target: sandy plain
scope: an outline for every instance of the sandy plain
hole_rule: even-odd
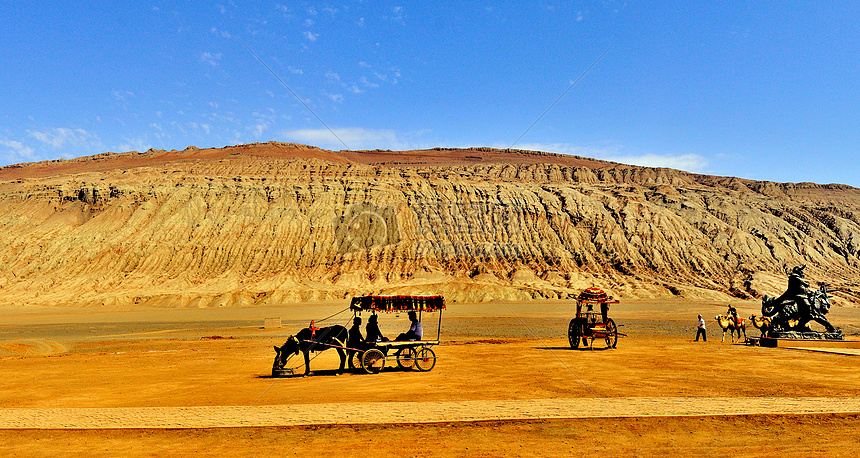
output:
[[[341,456],[550,456],[598,454],[608,456],[801,456],[857,456],[860,446],[860,358],[849,355],[720,343],[720,334],[712,316],[725,311],[726,303],[678,300],[622,302],[609,311],[624,334],[616,349],[570,350],[566,339],[567,323],[575,315],[575,301],[468,304],[451,303],[442,316],[437,366],[429,373],[388,368],[379,374],[348,373],[336,376],[336,352],[321,352],[312,362],[313,376],[272,379],[270,373],[275,346],[313,320],[345,311],[346,303],[198,309],[0,307],[0,358],[3,370],[0,410],[0,454],[23,456],[158,456],[186,454],[205,456],[331,454]],[[835,306],[828,317],[853,340],[860,340],[860,309]],[[408,325],[405,315],[382,315],[382,332],[392,336]],[[709,342],[693,342],[696,315],[700,313],[708,320]],[[437,315],[424,316],[425,334],[436,334]],[[757,303],[734,303],[744,317],[757,312]],[[282,420],[254,421],[266,412],[284,412]],[[352,315],[346,311],[328,321],[347,325]],[[266,319],[277,317],[283,322],[280,328],[263,326]]]

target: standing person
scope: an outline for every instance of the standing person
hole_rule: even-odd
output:
[[[702,316],[703,315],[698,315],[698,327],[695,341],[698,341],[700,336],[702,337],[703,341],[707,342],[706,334],[705,321]]]

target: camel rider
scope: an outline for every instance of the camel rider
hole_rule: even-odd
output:
[[[738,318],[736,307],[735,309],[730,303],[728,306],[727,315],[731,317],[735,325],[739,325],[741,323],[740,322]]]

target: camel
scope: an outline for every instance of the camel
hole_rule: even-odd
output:
[[[731,316],[723,315],[717,315],[715,318],[718,324],[723,330],[721,342],[724,342],[727,329],[731,334],[732,342],[735,342],[735,333],[737,333],[737,338],[739,342],[742,332],[745,340],[746,339],[745,326],[744,320],[742,318],[738,318],[737,324]]]
[[[750,316],[750,320],[755,328],[760,330],[761,334],[761,337],[766,337],[767,332],[770,328],[772,321],[770,317],[763,316],[759,316],[754,314]],[[788,325],[790,329],[796,329],[799,324],[799,320],[793,319],[788,320]],[[808,324],[801,329],[805,332],[811,330]]]
[[[768,329],[771,324],[771,318],[763,316],[751,315],[749,318],[755,328],[760,330],[761,334],[761,337],[765,337]]]

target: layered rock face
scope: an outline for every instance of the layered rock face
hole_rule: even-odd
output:
[[[0,168],[0,302],[5,304],[87,306],[134,304],[167,307],[203,307],[285,303],[343,298],[363,294],[443,294],[450,300],[477,301],[498,299],[569,298],[588,286],[598,286],[621,298],[685,297],[724,300],[780,294],[785,288],[787,267],[806,263],[809,280],[830,282],[836,305],[860,304],[860,190],[842,185],[782,184],[695,175],[672,170],[636,167],[566,156],[484,149],[407,152],[329,152],[299,145],[267,143],[209,150],[108,154],[87,158]]]

